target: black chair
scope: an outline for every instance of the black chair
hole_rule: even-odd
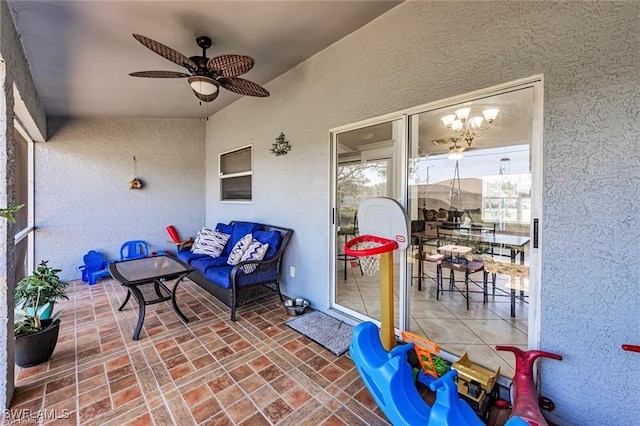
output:
[[[449,280],[449,289],[445,291],[457,291],[465,297],[467,310],[469,310],[469,299],[470,293],[483,293],[483,300],[486,300],[486,283],[483,282],[482,291],[472,291],[469,287],[470,282],[478,285],[481,285],[470,279],[470,275],[474,273],[484,271],[484,260],[473,257],[472,253],[463,256],[452,252],[444,252],[444,258],[439,266],[441,270],[443,269],[450,269]],[[438,228],[438,240],[439,246],[444,245],[452,245],[465,246],[464,241],[461,241],[459,234],[455,231]],[[464,290],[459,289],[456,285],[455,272],[464,272]],[[436,297],[438,301],[440,297],[444,293],[442,271],[439,275],[440,279],[437,283]]]
[[[357,210],[354,214],[353,221],[345,226],[344,227],[341,223],[339,212],[338,215],[338,232],[337,230],[339,244],[341,244],[340,237],[344,237],[342,244],[346,244],[349,240],[356,237],[358,233],[357,214]],[[348,279],[347,278],[347,266],[348,262],[353,261],[357,261],[361,271],[362,276],[363,272],[358,257],[349,256],[343,253],[337,255],[338,259],[344,261],[344,280]]]
[[[412,220],[411,223],[411,233],[418,232],[424,232],[426,229],[426,221],[424,220]],[[418,237],[411,236],[411,241],[412,249],[416,249],[414,248],[419,244],[420,244],[421,239]]]

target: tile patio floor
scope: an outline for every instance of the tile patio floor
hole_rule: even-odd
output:
[[[180,284],[178,292],[178,304],[191,322],[185,326],[172,311],[169,302],[149,306],[139,341],[130,340],[137,318],[137,306],[133,298],[122,312],[116,311],[127,292],[115,281],[106,279],[91,287],[80,281],[70,283],[68,290],[69,300],[58,305],[64,310],[58,346],[49,362],[27,369],[16,368],[16,387],[10,413],[19,413],[22,409],[48,416],[68,414],[68,419],[47,420],[54,424],[111,425],[187,425],[196,424],[219,425],[375,425],[388,424],[364,386],[348,354],[338,357],[283,324],[289,319],[277,296],[240,308],[237,323],[230,322],[227,308],[190,281]]]

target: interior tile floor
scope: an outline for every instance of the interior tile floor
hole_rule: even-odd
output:
[[[44,424],[119,425],[301,425],[382,425],[388,423],[364,386],[348,354],[337,357],[284,324],[289,318],[277,295],[241,308],[235,323],[229,320],[229,309],[188,280],[179,285],[177,302],[190,321],[186,326],[179,320],[168,303],[149,305],[139,341],[131,340],[138,314],[136,302],[132,299],[123,312],[117,310],[126,294],[125,290],[113,280],[105,279],[92,286],[79,281],[70,283],[68,291],[69,300],[59,304],[58,308],[64,309],[59,340],[52,358],[46,363],[26,369],[16,368],[16,388],[9,413],[17,417],[22,413],[39,413]],[[9,418],[4,414],[7,424],[25,422]]]
[[[515,359],[510,352],[499,352],[495,350],[495,345],[510,345],[526,350],[528,342],[528,302],[516,298],[515,318],[510,317],[510,299],[505,292],[497,291],[494,297],[491,291],[491,280],[488,304],[484,305],[481,287],[470,283],[470,289],[478,292],[470,294],[470,308],[466,310],[466,300],[458,291],[446,292],[437,301],[435,280],[431,278],[436,276],[435,263],[423,262],[425,277],[422,281],[422,291],[418,290],[417,269],[415,264],[410,268],[415,276],[409,291],[410,309],[410,331],[425,337],[437,344],[448,353],[459,356],[467,352],[471,360],[493,371],[500,367],[500,374],[511,379],[514,373]],[[347,279],[344,281],[344,262],[338,262],[337,300],[344,306],[376,319],[380,319],[380,283],[379,274],[372,276],[363,275],[356,262],[347,262]],[[397,262],[394,268],[394,304],[395,324],[398,328],[399,276]],[[498,274],[496,288],[508,291],[509,277]],[[472,280],[482,285],[483,272],[470,275]],[[449,271],[444,269],[444,289],[448,288]],[[464,274],[457,272],[455,280],[462,280]],[[459,288],[464,289],[464,282],[457,282]]]

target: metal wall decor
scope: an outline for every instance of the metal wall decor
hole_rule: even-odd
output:
[[[286,155],[290,151],[291,147],[287,141],[285,141],[285,136],[282,131],[279,136],[274,140],[276,140],[269,152],[277,156]]]
[[[141,179],[140,179],[134,176],[136,176],[136,159],[134,155],[133,160],[133,174],[134,178],[130,181],[129,186],[130,189],[142,189],[144,185]]]

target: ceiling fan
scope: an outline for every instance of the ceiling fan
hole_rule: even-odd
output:
[[[186,78],[192,89],[195,96],[203,102],[210,102],[216,99],[219,93],[219,86],[238,94],[259,97],[266,97],[270,95],[268,91],[261,86],[251,81],[237,77],[252,70],[255,62],[253,58],[245,55],[231,54],[216,56],[209,59],[206,55],[206,50],[212,46],[211,37],[203,36],[196,37],[196,43],[202,50],[202,56],[196,56],[188,57],[165,45],[142,35],[133,33],[133,37],[146,47],[163,57],[187,69],[190,74],[173,71],[147,71],[131,72],[129,76],[152,78]]]

